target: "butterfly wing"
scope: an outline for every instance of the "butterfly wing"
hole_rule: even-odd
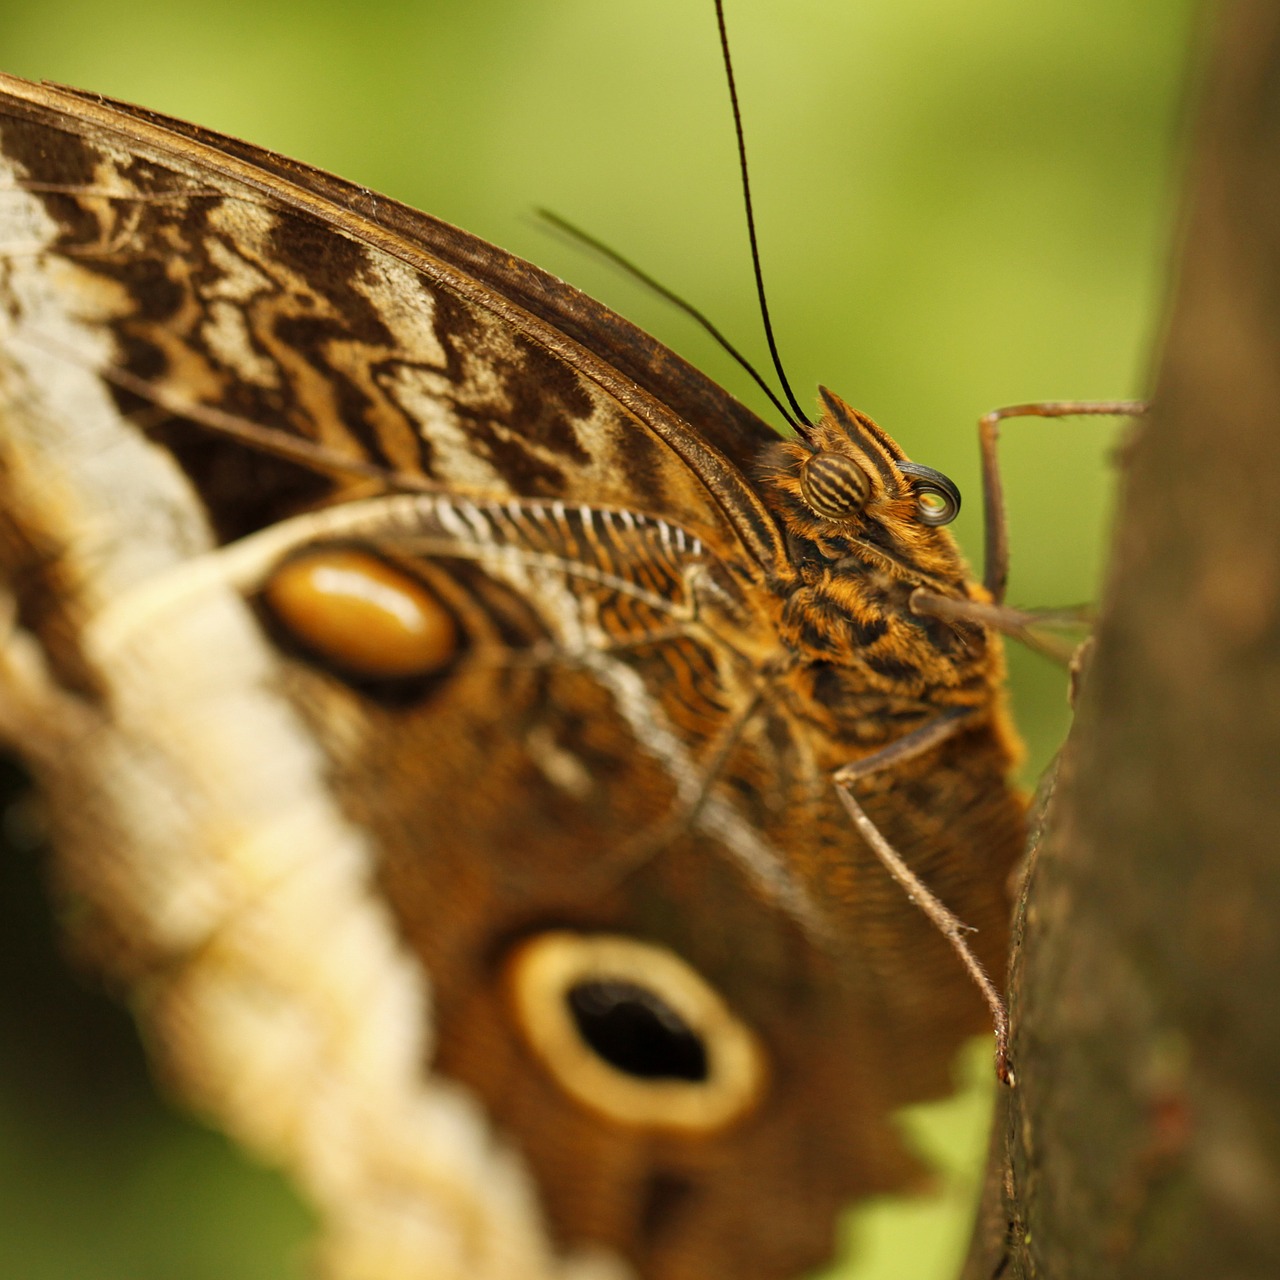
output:
[[[332,1274],[415,1275],[429,1256],[441,1274],[531,1276],[596,1265],[605,1245],[652,1277],[789,1275],[828,1256],[836,1211],[850,1199],[908,1185],[918,1172],[887,1120],[892,1106],[945,1088],[948,1053],[975,1021],[975,1003],[944,949],[854,842],[828,784],[829,760],[790,712],[761,700],[759,672],[771,649],[769,583],[789,571],[784,540],[747,476],[770,431],[674,355],[566,285],[450,227],[277,156],[118,104],[5,79],[0,137],[8,173],[2,435],[6,571],[22,625],[6,649],[0,731],[20,745],[56,805],[67,882],[94,907],[86,928],[107,968],[127,980],[177,1087],[238,1137],[290,1168],[327,1215]],[[373,556],[396,584],[423,589],[454,637],[439,665],[388,681],[319,660],[307,626],[269,603],[278,564],[316,545]],[[991,821],[984,795],[964,796],[955,831],[940,839],[930,805],[954,801],[966,771],[907,779],[922,794],[907,807],[878,801],[893,839],[967,849]],[[858,941],[835,947],[787,849],[836,849],[851,891]],[[1016,843],[1016,808],[998,802],[996,847],[945,865],[987,885],[962,913],[1000,940],[1001,875]],[[1005,746],[980,727],[968,745],[1003,771]]]

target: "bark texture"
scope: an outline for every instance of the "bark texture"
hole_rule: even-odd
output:
[[[1107,1280],[1118,1277],[1275,1280],[1280,1274],[1280,7],[1271,0],[1234,0],[1219,7],[1215,49],[1201,104],[1177,288],[1152,413],[1127,453],[1124,492],[1110,580],[1093,656],[1024,893],[1012,974],[1016,1087],[1003,1094],[983,1219],[965,1280]]]

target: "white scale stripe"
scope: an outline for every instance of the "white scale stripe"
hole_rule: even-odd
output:
[[[470,541],[470,529],[462,519],[454,504],[441,496],[435,500],[434,504],[436,516],[440,525],[445,531],[461,541]]]
[[[131,589],[118,592],[86,628],[86,644],[101,661],[107,661],[136,635],[157,625],[204,592],[224,585],[244,594],[258,590],[281,559],[292,552],[326,538],[370,537],[395,545],[398,539],[416,554],[471,558],[495,570],[517,564],[540,568],[614,589],[667,616],[685,620],[688,608],[655,594],[618,575],[550,553],[499,542],[485,526],[486,541],[476,542],[472,524],[464,520],[452,502],[442,496],[392,495],[320,510],[286,520],[221,548],[174,563],[147,576]],[[433,538],[421,532],[424,517],[433,520],[447,537]]]
[[[494,527],[485,516],[472,502],[464,500],[457,503],[457,509],[471,531],[476,543],[482,547],[494,545],[496,541]]]
[[[811,936],[820,937],[830,933],[826,917],[790,872],[777,848],[765,838],[727,802],[713,794],[701,795],[706,784],[705,772],[679,735],[673,731],[660,705],[650,694],[638,672],[623,662],[602,653],[584,655],[584,662],[611,694],[620,713],[627,722],[639,745],[662,765],[677,787],[675,810],[697,806],[693,828],[721,842],[767,897],[794,918]]]
[[[327,1215],[328,1274],[402,1280],[540,1280],[620,1276],[610,1261],[553,1262],[527,1173],[460,1088],[427,1073],[426,979],[372,888],[374,856],[329,796],[327,767],[294,709],[276,693],[275,659],[239,594],[229,588],[224,565],[201,579],[169,626],[125,628],[126,649],[102,663],[111,717],[94,735],[93,750],[68,751],[48,777],[52,804],[74,815],[88,796],[95,829],[63,853],[87,892],[109,884],[99,903],[141,954],[165,958],[151,980],[145,1015],[167,1051],[169,1070],[229,1131],[290,1171]],[[24,324],[78,351],[101,349],[101,335],[70,318],[100,308],[101,291],[74,298],[75,264],[61,263],[55,283],[35,260],[8,264],[11,308],[0,314],[0,386],[8,397],[3,452],[21,460],[28,522],[66,542],[71,583],[86,575],[81,605],[92,608],[126,590],[145,595],[158,576],[172,583],[208,536],[198,499],[167,455],[140,438],[93,373],[21,338]],[[27,232],[44,214],[39,201],[27,200],[22,214]]]

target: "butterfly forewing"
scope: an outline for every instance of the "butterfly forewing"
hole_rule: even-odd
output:
[[[106,967],[129,982],[176,1085],[235,1134],[289,1167],[329,1218],[331,1274],[419,1275],[422,1256],[444,1259],[431,1274],[536,1276],[612,1249],[648,1278],[789,1276],[828,1257],[839,1207],[918,1176],[888,1117],[892,1107],[946,1090],[951,1052],[982,1014],[953,957],[852,831],[830,773],[916,724],[932,704],[799,661],[781,636],[806,634],[795,602],[826,597],[806,536],[755,484],[753,467],[776,437],[742,407],[654,341],[565,285],[459,231],[278,156],[119,104],[5,80],[0,106],[5,325],[0,442],[4,569],[19,619],[0,672],[12,708],[0,718],[59,809],[64,879],[93,906],[84,926]],[[969,704],[992,707],[938,751],[870,779],[861,802],[878,827],[978,934],[987,964],[997,965],[1004,937],[1004,876],[1019,845],[1021,806],[1004,783],[1011,748],[991,692],[999,661],[976,630]],[[278,572],[305,554],[422,607],[447,621],[431,662],[393,677],[344,661],[323,589],[297,613],[272,592]]]

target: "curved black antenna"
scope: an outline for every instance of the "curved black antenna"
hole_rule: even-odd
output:
[[[690,317],[729,355],[747,372],[790,426],[795,429],[797,424],[782,401],[751,363],[727,338],[706,315],[611,247],[552,211],[541,208],[535,210],[538,217],[574,240],[589,247]]]
[[[723,0],[715,0],[720,39],[730,96],[739,156],[744,202],[752,260],[762,321],[771,357],[785,395],[797,418],[807,426],[813,425],[800,406],[789,383],[778,352],[766,298],[749,181],[744,135],[726,28]]]

